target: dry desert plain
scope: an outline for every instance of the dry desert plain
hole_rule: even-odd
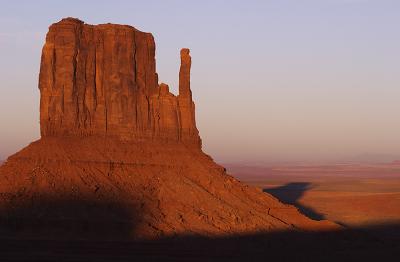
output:
[[[325,165],[286,165],[263,167],[246,166],[233,164],[225,165],[229,172],[243,182],[262,188],[266,192],[270,193],[285,203],[295,205],[303,213],[316,220],[327,219],[338,223],[344,226],[354,228],[362,228],[389,225],[400,225],[400,164],[347,164]],[[394,237],[399,238],[399,232],[386,232]]]

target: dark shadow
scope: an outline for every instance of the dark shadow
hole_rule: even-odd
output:
[[[0,210],[0,261],[156,261],[319,261],[397,261],[400,249],[400,224],[385,225],[355,229],[347,229],[325,232],[264,232],[216,237],[205,237],[190,235],[180,235],[173,237],[161,237],[155,240],[135,240],[130,233],[140,221],[143,209],[105,199],[101,200],[53,199],[43,197],[32,202],[28,200],[23,204],[16,205],[10,202]]]
[[[275,261],[397,261],[400,251],[399,239],[400,225],[387,225],[375,230],[383,230],[397,233],[397,238],[387,239],[374,235],[371,231],[353,230],[348,229],[342,231],[313,233],[297,232],[277,232],[218,237],[182,236],[161,238],[157,240],[138,241],[132,240],[105,240],[101,238],[89,240],[71,239],[66,240],[61,238],[49,239],[42,238],[32,239],[0,239],[0,251],[1,261],[131,261]]]
[[[16,238],[14,237],[26,238],[39,236],[45,238],[84,239],[91,239],[100,237],[104,240],[111,239],[124,239],[129,238],[134,231],[136,223],[138,222],[140,213],[136,205],[123,203],[109,199],[78,199],[47,196],[40,195],[29,199],[14,201],[12,198],[7,201],[2,201],[2,207],[0,207],[0,236],[5,237]]]
[[[309,207],[303,205],[299,203],[299,199],[304,195],[304,193],[312,188],[312,184],[308,182],[292,182],[279,187],[271,188],[266,188],[262,191],[272,195],[277,198],[282,202],[286,204],[290,204],[296,206],[302,214],[303,214],[314,220],[324,220],[324,215],[319,213],[313,209]]]

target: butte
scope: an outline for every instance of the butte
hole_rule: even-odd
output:
[[[22,235],[71,236],[78,234],[82,237],[103,235],[144,239],[153,239],[165,236],[184,235],[214,236],[258,232],[285,231],[303,231],[336,228],[335,224],[328,221],[314,221],[299,213],[295,207],[281,203],[277,199],[255,187],[247,186],[226,173],[225,169],[214,162],[211,157],[202,152],[201,142],[195,119],[195,107],[190,86],[191,57],[188,49],[182,49],[180,53],[179,92],[177,96],[169,92],[168,84],[159,83],[156,71],[155,44],[152,34],[142,32],[130,26],[111,24],[90,25],[73,18],[66,18],[50,26],[42,52],[39,80],[40,98],[40,122],[41,138],[10,157],[0,168],[0,210],[3,235],[13,230]]]

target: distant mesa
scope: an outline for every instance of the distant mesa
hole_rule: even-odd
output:
[[[40,97],[40,120],[41,138],[12,156],[0,168],[0,219],[3,235],[14,235],[16,230],[20,235],[64,237],[77,236],[84,238],[95,236],[107,238],[112,237],[154,238],[174,235],[195,234],[211,236],[237,233],[285,230],[313,230],[337,228],[336,224],[326,221],[314,221],[299,213],[295,207],[281,203],[274,197],[254,187],[247,186],[226,174],[225,169],[217,164],[201,150],[201,141],[195,120],[195,111],[190,84],[191,56],[188,48],[180,51],[179,92],[177,96],[171,93],[167,84],[160,83],[156,72],[155,45],[153,36],[126,25],[105,24],[89,25],[77,19],[67,18],[50,26],[42,52],[39,81]]]

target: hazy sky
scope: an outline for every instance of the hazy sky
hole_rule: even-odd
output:
[[[49,25],[67,16],[77,17],[91,24],[112,22],[132,25],[143,31],[152,32],[156,41],[157,70],[161,81],[168,83],[173,91],[177,90],[180,47],[188,47],[192,51],[192,89],[197,109],[196,116],[205,151],[221,162],[240,162],[258,163],[275,161],[332,160],[349,159],[359,155],[369,154],[373,158],[377,155],[400,156],[400,0],[312,0],[228,1],[69,1],[0,1],[0,159],[3,159],[39,137],[39,92],[37,87],[41,48]]]

